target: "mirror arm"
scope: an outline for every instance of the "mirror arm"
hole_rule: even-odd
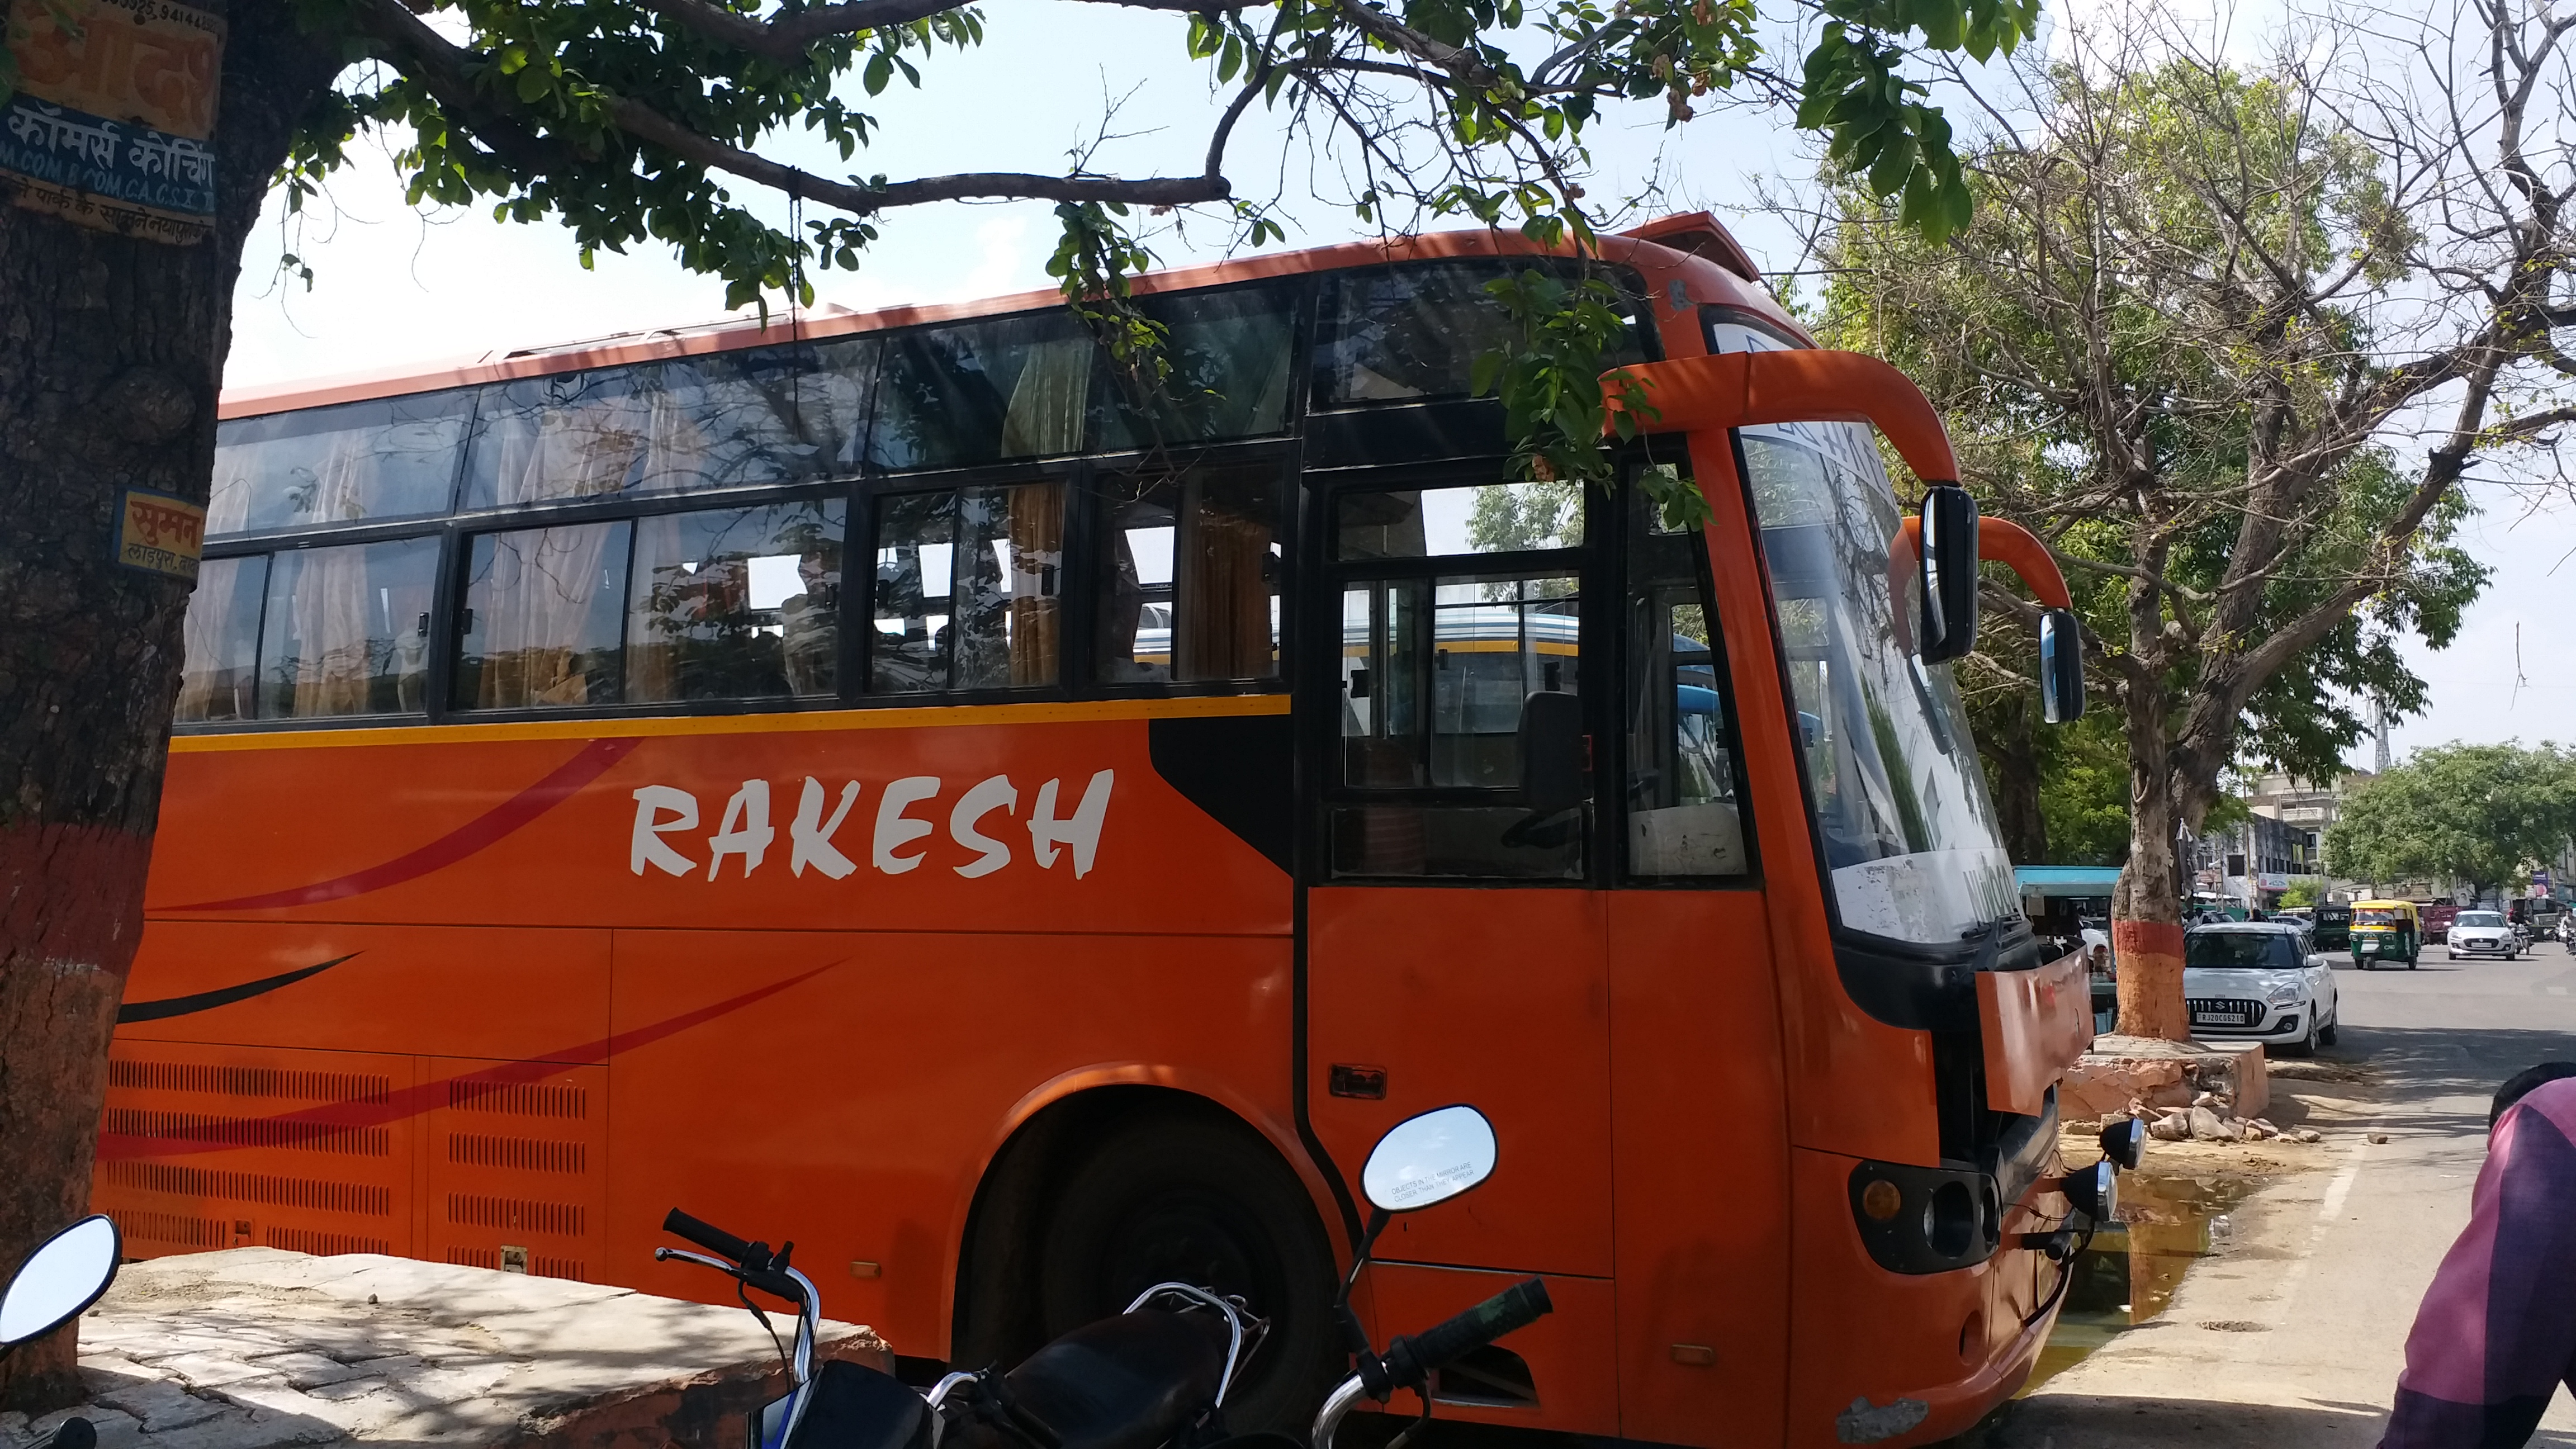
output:
[[[2060,568],[2041,540],[2021,525],[1997,517],[1979,518],[1979,542],[1981,557],[2010,566],[2041,606],[2072,611],[2072,597]]]
[[[1373,1245],[1393,1215],[1388,1209],[1374,1206],[1356,1250],[1354,1261],[1337,1294],[1334,1304],[1334,1316],[1341,1329],[1348,1352],[1364,1364],[1375,1363],[1375,1357],[1366,1329],[1350,1306],[1350,1299],[1358,1277],[1370,1260]]]

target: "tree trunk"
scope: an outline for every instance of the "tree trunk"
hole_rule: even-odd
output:
[[[93,230],[0,199],[0,621],[0,978],[0,1267],[13,1268],[34,1245],[85,1212],[102,1106],[107,1045],[140,930],[142,898],[179,668],[188,583],[117,562],[122,494],[132,487],[206,502],[233,281],[266,184],[284,158],[293,126],[338,69],[338,46],[297,33],[286,0],[239,0],[230,6],[216,139],[219,222],[213,238],[187,248]],[[41,1412],[76,1400],[75,1325],[0,1362],[0,1407]]]
[[[2189,1035],[2189,1020],[2183,992],[2182,898],[2175,879],[2178,802],[2166,761],[2165,721],[2168,717],[2161,691],[2134,684],[2131,688],[2128,725],[2132,803],[2130,851],[2113,899],[2112,941],[2117,970],[2118,1034],[2184,1041]]]

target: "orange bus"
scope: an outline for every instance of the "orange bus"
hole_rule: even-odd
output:
[[[837,1317],[877,1325],[914,1375],[1007,1359],[1167,1278],[1237,1293],[1273,1327],[1235,1399],[1237,1426],[1302,1424],[1343,1357],[1327,1312],[1359,1225],[1352,1175],[1378,1133],[1427,1107],[1471,1101],[1498,1125],[1500,1167],[1482,1191],[1398,1222],[1357,1300],[1382,1333],[1429,1323],[1526,1274],[1544,1275],[1557,1312],[1439,1379],[1444,1417],[1674,1444],[1922,1442],[1960,1431],[2019,1385],[2050,1325],[2072,1213],[2057,1161],[2054,1081],[2090,1032],[2080,962],[2043,964],[2024,923],[1950,672],[1910,650],[1909,533],[1867,422],[1927,477],[1953,476],[1922,397],[1881,365],[1815,351],[1717,221],[1694,214],[1612,240],[1594,261],[1634,309],[1623,361],[1674,385],[1623,467],[1686,466],[1711,484],[1706,528],[1666,532],[1639,490],[1505,482],[1499,410],[1469,393],[1472,360],[1506,335],[1484,285],[1508,269],[1578,265],[1487,232],[1338,247],[1150,276],[1138,293],[1170,333],[1163,385],[1119,373],[1052,295],[673,332],[227,396],[143,942],[116,1033],[95,1197],[142,1256],[252,1244],[475,1264],[692,1296],[709,1288],[649,1255],[668,1207],[794,1240]]]

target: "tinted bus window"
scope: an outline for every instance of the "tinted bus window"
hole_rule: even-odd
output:
[[[414,539],[388,543],[281,551],[271,557],[260,651],[262,718],[311,717],[416,711],[423,708],[431,608],[439,549],[435,539]]]
[[[207,523],[208,536],[422,516],[447,512],[473,407],[472,393],[462,390],[399,397],[221,422]]]
[[[890,693],[1046,685],[1057,681],[1060,644],[1063,486],[1059,481],[886,496],[878,501],[870,690]]]
[[[297,549],[205,564],[185,622],[186,656],[176,718],[183,722],[328,717],[422,711],[424,707],[429,635],[439,548],[434,538],[340,547]]]
[[[182,722],[243,720],[256,717],[257,646],[269,559],[265,554],[204,562],[184,622],[185,658],[175,717]]]
[[[620,631],[632,524],[619,521],[483,535],[471,540],[453,704],[459,708],[503,708],[616,702],[620,694]]]
[[[1092,447],[1105,451],[1276,434],[1288,428],[1294,293],[1282,287],[1262,287],[1139,298],[1139,309],[1168,329],[1162,355],[1170,371],[1160,378],[1123,369],[1105,351],[1099,349]]]
[[[682,492],[805,481],[851,470],[866,417],[877,346],[874,338],[826,345],[759,349],[516,381],[486,389],[466,468],[466,506],[503,506],[565,499]]]
[[[635,702],[833,694],[837,689],[837,613],[845,506],[834,499],[754,508],[667,514],[638,519],[634,525],[626,639],[625,698]]]
[[[1056,311],[898,333],[888,340],[877,411],[867,452],[873,466],[892,469],[967,465],[1007,458],[1064,455],[1084,450],[1094,342],[1066,312]]]
[[[1277,674],[1280,479],[1276,468],[1258,465],[1112,477],[1099,483],[1106,520],[1096,572],[1100,616],[1096,677],[1103,683],[1269,679]]]
[[[1414,558],[1574,547],[1583,542],[1584,512],[1582,489],[1575,484],[1527,482],[1348,494],[1335,503],[1335,556],[1347,560]]]
[[[1511,346],[1515,332],[1500,302],[1485,290],[1488,284],[1516,270],[1547,263],[1534,259],[1525,262],[1479,261],[1428,264],[1336,273],[1327,278],[1316,369],[1319,407],[1466,397],[1472,393],[1472,371],[1478,355]],[[1604,356],[1605,368],[1645,360],[1632,329],[1629,342]],[[1604,273],[1628,291],[1635,290],[1620,273]]]

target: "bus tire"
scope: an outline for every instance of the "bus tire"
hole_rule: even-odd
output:
[[[1302,1183],[1266,1141],[1214,1113],[1158,1110],[1130,1118],[1066,1175],[1043,1236],[1037,1273],[1041,1317],[1048,1338],[1124,1309],[1137,1294],[1161,1280],[1185,1281],[1240,1298],[1269,1322],[1269,1332],[1227,1398],[1225,1422],[1233,1433],[1304,1429],[1329,1382],[1347,1367],[1330,1314],[1337,1273],[1330,1245]]]

